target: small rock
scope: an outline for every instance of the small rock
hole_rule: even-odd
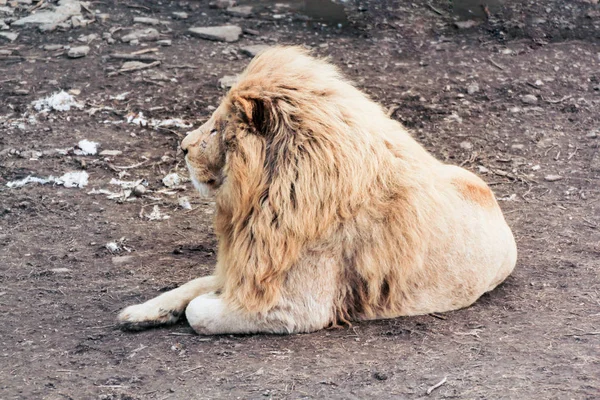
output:
[[[387,374],[386,374],[382,372],[375,372],[373,375],[374,378],[381,381],[387,380],[388,378]]]
[[[236,1],[234,0],[216,0],[209,3],[209,7],[211,8],[220,9],[225,9],[229,7],[232,7],[236,5]]]
[[[42,47],[43,50],[52,51],[63,49],[64,47],[63,45],[55,44],[47,44]]]
[[[478,21],[472,20],[469,20],[465,21],[458,21],[454,23],[455,27],[459,29],[468,29],[479,25],[481,23]]]
[[[598,135],[597,131],[592,131],[586,134],[587,139],[588,138],[597,138],[598,136]]]
[[[20,88],[22,89],[16,89],[11,92],[15,95],[27,95],[31,92],[27,89]]]
[[[49,270],[54,273],[66,273],[71,272],[71,269],[65,268],[56,268]]]
[[[244,27],[243,32],[250,35],[256,36],[260,35],[260,32],[257,30],[249,28],[245,28]]]
[[[135,196],[140,197],[144,195],[147,191],[147,188],[144,186],[140,184],[141,185],[137,185],[133,188],[132,192]]]
[[[105,247],[108,251],[112,253],[116,253],[120,251],[121,249],[121,247],[115,242],[108,242],[105,246]]]
[[[537,171],[541,169],[541,166],[539,165],[535,165],[530,168],[534,171]]]
[[[128,255],[126,256],[116,256],[111,259],[113,264],[116,265],[122,265],[129,264],[134,260],[134,256]]]
[[[521,97],[521,101],[526,104],[536,104],[538,100],[536,96],[534,95],[529,94]]]
[[[197,27],[189,28],[188,31],[193,35],[204,39],[216,41],[233,42],[237,41],[242,33],[242,29],[238,26],[230,25],[224,25],[226,26],[203,27]]]
[[[515,150],[520,150],[524,149],[525,146],[522,144],[514,144],[510,147]]]
[[[180,176],[176,173],[170,173],[163,178],[162,181],[165,186],[170,188],[178,186],[181,184],[181,180]]]
[[[188,14],[185,12],[173,12],[172,15],[173,15],[175,19],[183,20],[188,19]]]
[[[140,41],[154,41],[159,39],[160,35],[156,29],[152,28],[148,28],[144,29],[138,30],[133,31],[126,35],[120,38],[122,42],[131,42],[135,40]]]
[[[470,96],[471,95],[479,91],[480,89],[477,83],[471,83],[467,88],[467,92]]]
[[[93,33],[88,35],[83,35],[79,36],[77,40],[80,42],[85,43],[89,43],[98,38],[98,35]]]
[[[480,166],[482,165],[478,166],[478,172],[484,174],[488,173],[489,171],[489,169],[484,166]]]
[[[158,40],[156,43],[160,46],[171,46],[172,44],[172,40],[168,39],[163,39],[165,40]]]
[[[107,22],[110,18],[110,14],[105,13],[95,14],[96,19],[97,19],[101,22]]]
[[[109,157],[113,156],[117,156],[122,154],[122,151],[116,150],[103,150],[98,154],[101,156]]]
[[[464,141],[460,143],[460,147],[463,149],[468,150],[472,149],[473,147],[472,143],[471,143],[467,141]]]
[[[74,47],[69,50],[67,54],[69,58],[80,58],[84,57],[88,54],[90,50],[90,46],[77,46],[79,47]]]
[[[543,81],[538,79],[538,81],[537,79],[534,83],[535,86],[540,87],[544,85],[544,82]]]
[[[504,55],[509,55],[513,53],[514,52],[510,49],[506,48],[507,49],[503,49],[499,52]]]
[[[236,83],[238,79],[238,75],[232,76],[234,75],[226,75],[219,79],[218,83],[220,88],[225,89],[227,89],[231,87]]]
[[[154,18],[144,17],[134,17],[133,21],[134,23],[138,23],[150,25],[158,25],[161,23],[158,19]]]
[[[178,203],[180,207],[186,210],[191,210],[192,208],[192,207],[188,198],[189,197],[181,197],[180,199],[179,197]]]
[[[253,13],[253,7],[251,6],[235,6],[233,7],[229,7],[226,9],[226,13],[232,16],[236,17],[245,18],[249,18]]]
[[[555,175],[552,174],[545,176],[544,179],[549,182],[552,182],[557,181],[563,179],[563,177],[559,175]]]
[[[10,32],[0,32],[0,38],[3,38],[8,40],[12,42],[16,40],[18,38],[19,34],[20,33]]]
[[[240,48],[241,53],[251,57],[255,57],[258,54],[267,49],[271,47],[271,46],[259,44],[257,45],[251,45]]]

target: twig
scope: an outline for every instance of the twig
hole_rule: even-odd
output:
[[[148,160],[145,160],[138,163],[128,166],[113,166],[114,168],[121,169],[133,169],[141,166],[148,162]]]
[[[130,72],[147,69],[155,67],[161,64],[161,61],[156,61],[149,64],[145,64],[136,66],[131,68],[122,68],[118,71],[109,73],[108,76],[112,76],[116,75],[120,73]]]
[[[145,6],[130,4],[125,5],[129,8],[139,9],[143,9],[147,11],[152,11],[151,8],[145,7]]]
[[[433,317],[438,319],[445,320],[447,319],[447,317],[441,314],[435,313],[430,313],[429,315]]]
[[[121,53],[110,54],[110,58],[115,59],[123,60],[142,61],[160,61],[160,58],[155,56],[147,55],[146,55],[125,54]]]
[[[501,70],[505,70],[505,67],[499,64],[492,59],[490,58],[488,58],[488,60],[492,65]]]
[[[426,4],[428,8],[435,12],[437,14],[441,16],[444,16],[444,13],[441,11],[437,9],[430,4]]]
[[[170,335],[177,336],[195,336],[195,334],[190,333],[176,332],[172,332],[168,334]]]
[[[586,332],[571,334],[567,334],[564,336],[576,336],[593,335],[600,335],[600,331],[596,331],[598,332]]]
[[[569,153],[568,160],[570,160],[574,157],[579,149],[577,146],[576,146],[574,150],[570,155]]]
[[[387,116],[390,117],[392,117],[394,114],[400,107],[399,105],[393,105],[395,106],[391,106],[387,112]]]
[[[560,103],[573,97],[572,95],[567,95],[562,98],[558,99],[545,99],[542,95],[541,97],[544,101],[551,104],[555,104]]]
[[[199,365],[190,369],[183,371],[182,374],[183,374],[194,371],[203,367],[204,367],[204,364],[200,365]]]
[[[447,377],[444,377],[441,381],[434,385],[428,388],[426,392],[427,395],[430,395],[433,391],[441,386],[447,382]]]
[[[170,69],[198,69],[198,67],[190,65],[185,65],[185,64],[183,65],[173,65],[165,66],[165,68]]]
[[[158,52],[159,50],[159,48],[156,47],[152,48],[151,48],[139,50],[129,54],[135,55],[139,55],[148,53],[153,52]]]

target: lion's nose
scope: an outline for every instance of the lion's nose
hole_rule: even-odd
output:
[[[188,153],[188,149],[187,146],[184,146],[183,143],[180,147],[185,157]]]

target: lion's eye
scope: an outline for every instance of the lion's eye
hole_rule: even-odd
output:
[[[213,136],[217,133],[217,129],[213,129],[210,131],[210,135]]]

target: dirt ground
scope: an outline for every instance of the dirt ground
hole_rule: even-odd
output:
[[[321,23],[313,2],[294,2],[290,8],[260,1],[249,18],[236,17],[209,6],[208,1],[149,2],[103,0],[88,3],[82,17],[97,20],[88,26],[43,33],[35,28],[10,27],[20,35],[13,43],[0,37],[0,309],[0,399],[209,399],[216,398],[413,399],[427,397],[427,390],[445,379],[428,397],[469,399],[599,399],[600,390],[600,8],[596,1],[490,1],[486,12],[477,1],[345,1],[342,17],[328,15]],[[198,127],[225,92],[218,86],[221,76],[238,74],[251,59],[238,50],[250,44],[302,44],[325,56],[409,128],[417,139],[440,159],[471,169],[491,184],[516,235],[520,257],[513,276],[470,308],[450,313],[355,324],[348,328],[291,336],[195,336],[184,320],[174,326],[133,333],[115,329],[117,311],[212,271],[217,243],[212,230],[213,203],[197,197],[189,181],[168,189],[161,179],[171,172],[187,177],[178,144],[189,127],[151,128],[126,122],[127,116],[141,112],[149,119],[181,118]],[[170,47],[147,41],[134,46],[119,40],[135,26],[132,17],[153,17],[170,23],[155,26]],[[212,42],[188,35],[187,28],[231,23],[246,29],[237,43]],[[82,188],[33,183],[11,189],[5,184],[27,177],[58,177],[70,171],[87,171],[90,183]],[[82,108],[38,113],[30,103],[61,90],[70,91]],[[109,55],[154,48],[143,55],[160,58],[160,65],[141,71],[118,73],[124,61]],[[100,150],[119,150],[119,155],[77,155],[73,149],[82,138],[100,143]],[[78,38],[96,33],[84,58],[70,59],[64,46],[84,45]],[[138,197],[109,182],[112,178],[148,184]],[[37,3],[12,6],[10,1],[0,19],[26,16]],[[170,219],[149,219],[155,206]],[[453,21],[474,21],[474,27],[457,27]],[[188,19],[175,19],[172,12],[187,12]],[[191,210],[180,206],[183,197],[190,199]],[[114,241],[116,253],[106,249]],[[49,51],[42,46],[61,45]]]

